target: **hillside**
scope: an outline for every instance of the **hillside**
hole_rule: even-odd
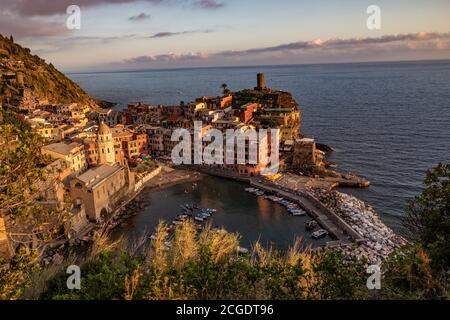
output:
[[[78,103],[94,107],[98,104],[76,84],[55,68],[51,63],[49,64],[41,58],[31,53],[30,49],[24,48],[18,44],[14,43],[13,39],[5,37],[0,34],[0,100],[4,105],[9,104],[25,108],[31,107],[35,104],[58,103]]]

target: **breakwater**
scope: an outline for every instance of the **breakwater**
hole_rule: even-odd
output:
[[[345,255],[356,257],[358,259],[367,259],[368,263],[373,264],[379,264],[391,254],[395,250],[407,243],[405,239],[397,234],[382,221],[380,217],[373,208],[355,197],[347,194],[336,191],[328,192],[318,189],[314,190],[310,190],[322,203],[337,215],[343,219],[363,240],[356,244],[349,246],[340,246]]]

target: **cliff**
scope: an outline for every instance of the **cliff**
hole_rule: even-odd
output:
[[[25,48],[14,42],[12,38],[3,37],[0,33],[0,103],[12,105],[27,108],[35,104],[56,103],[78,103],[95,107],[97,106],[97,102],[85,92],[75,83],[69,79],[55,68],[51,63],[49,64],[43,59],[31,53],[30,49]]]

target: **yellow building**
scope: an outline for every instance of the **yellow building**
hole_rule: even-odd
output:
[[[60,141],[64,139],[65,135],[64,129],[67,125],[57,125],[45,124],[44,126],[36,128],[36,130],[37,134],[44,138],[49,139],[56,141]]]
[[[75,142],[70,143],[56,143],[52,144],[42,147],[41,151],[43,155],[48,155],[54,159],[63,159],[69,162],[71,168],[73,172],[78,173],[83,171],[87,169],[87,162],[85,157],[85,153],[83,144]]]

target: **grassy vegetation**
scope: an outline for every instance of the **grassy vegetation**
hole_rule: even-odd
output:
[[[237,252],[239,236],[222,230],[214,230],[207,228],[198,235],[191,223],[186,222],[177,228],[174,239],[168,247],[166,225],[162,222],[155,231],[156,239],[146,246],[143,240],[140,245],[127,246],[120,242],[96,247],[82,265],[81,290],[70,291],[65,286],[67,274],[62,273],[49,281],[48,288],[42,293],[41,298],[50,299],[312,299],[323,298],[328,299],[364,297],[365,291],[365,269],[362,263],[354,262],[345,266],[338,252],[331,252],[321,255],[309,250],[302,250],[298,241],[287,253],[264,248],[257,243],[250,254],[241,257]]]
[[[441,165],[427,173],[422,194],[408,204],[407,221],[420,228],[421,234],[416,232],[410,243],[392,254],[381,266],[383,274],[381,290],[368,290],[366,284],[369,275],[366,271],[366,262],[342,257],[340,251],[328,250],[321,253],[302,248],[298,241],[286,252],[281,252],[255,244],[250,254],[242,256],[235,251],[239,243],[239,235],[208,228],[198,235],[189,221],[177,227],[174,239],[168,244],[166,224],[160,223],[156,231],[156,238],[149,243],[143,239],[132,245],[124,245],[121,241],[110,245],[105,239],[97,242],[89,257],[81,265],[82,270],[81,291],[68,291],[65,285],[66,274],[62,273],[48,280],[49,286],[39,297],[47,299],[446,299],[450,298],[448,255],[444,254],[450,246],[448,239],[449,194],[450,166]],[[439,220],[439,227],[429,221]]]

